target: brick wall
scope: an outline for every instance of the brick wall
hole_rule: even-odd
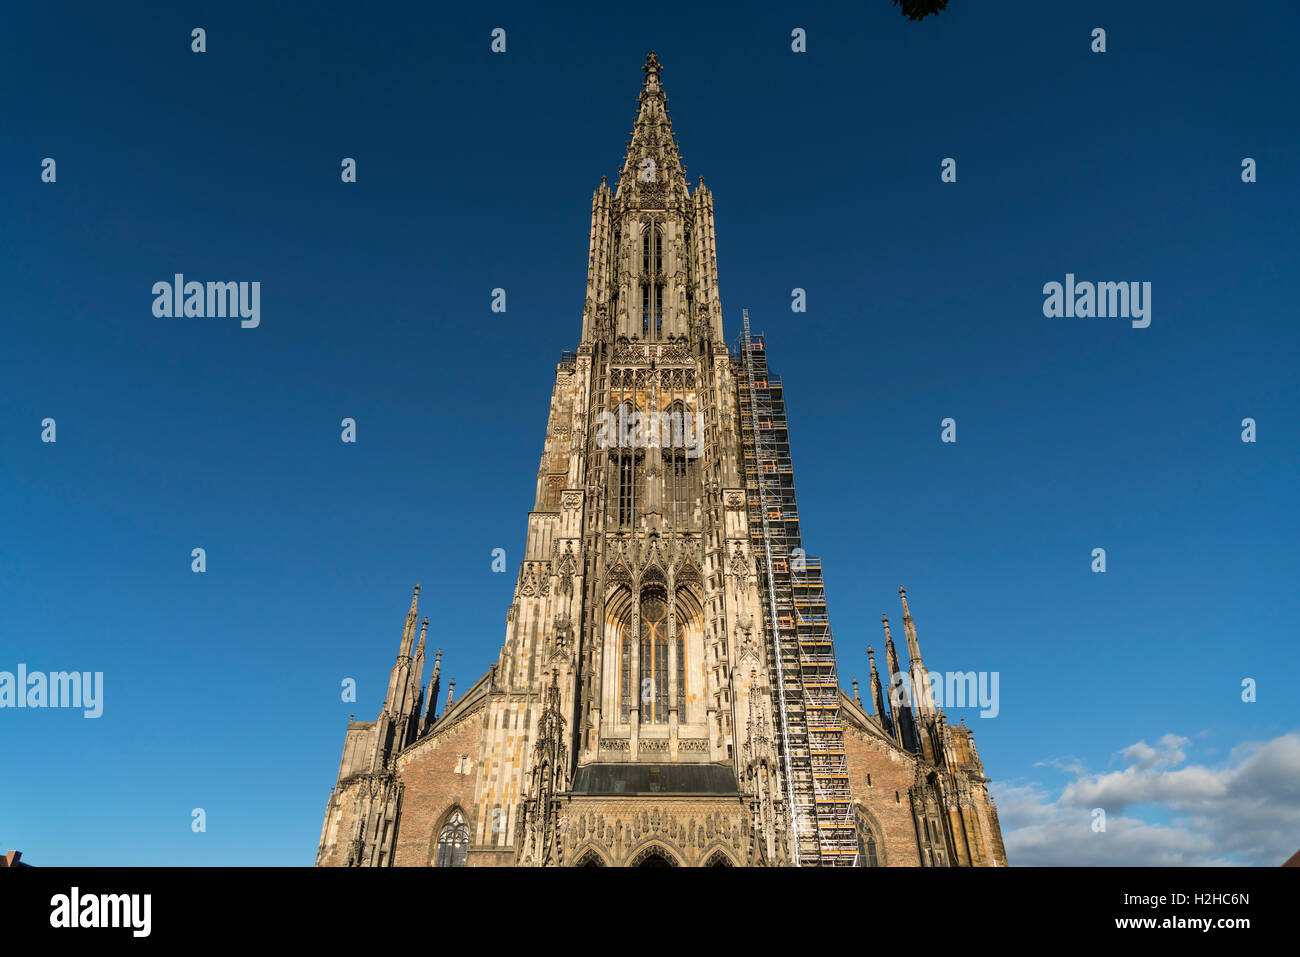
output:
[[[435,828],[439,828],[452,806],[459,806],[471,836],[475,829],[475,791],[482,735],[482,710],[476,710],[445,731],[436,731],[398,759],[398,773],[404,788],[394,856],[394,866],[429,866],[433,861],[433,850],[436,844]]]
[[[914,781],[914,762],[871,734],[847,725],[844,737],[851,792],[857,802],[863,805],[880,828],[876,840],[884,845],[883,864],[887,866],[920,866],[910,801],[908,792]]]

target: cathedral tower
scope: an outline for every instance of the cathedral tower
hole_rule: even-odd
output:
[[[801,550],[796,528],[778,538],[762,530],[768,486],[742,433],[758,424],[754,365],[729,354],[723,337],[712,195],[702,182],[690,187],[673,132],[658,57],[647,56],[636,121],[614,189],[603,178],[592,197],[586,289],[578,346],[559,361],[523,554],[498,657],[484,676],[436,716],[439,667],[426,695],[419,688],[425,636],[413,654],[414,602],[379,722],[352,722],[317,856],[318,864],[720,866],[947,862],[951,826],[981,820],[948,815],[936,773],[974,773],[973,748],[949,750],[949,768],[936,765],[947,726],[926,710],[923,755],[908,714],[906,741],[885,714],[870,714],[839,689],[818,566],[777,567]],[[928,813],[945,848],[927,858],[919,846],[917,813]],[[876,811],[871,772],[891,782],[888,805]],[[879,684],[873,672],[873,696],[881,712]],[[786,512],[794,512],[791,477]]]

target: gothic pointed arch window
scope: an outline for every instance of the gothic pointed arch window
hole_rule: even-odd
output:
[[[701,443],[700,424],[682,400],[675,400],[667,407],[665,420],[667,427],[661,441],[665,480],[665,500],[668,513],[679,528],[692,523],[699,488],[698,453]]]
[[[663,596],[656,591],[643,596],[641,604],[639,663],[639,686],[641,690],[641,724],[667,724],[669,683],[668,676],[668,632],[667,607]]]
[[[855,821],[858,843],[858,867],[879,867],[883,849],[879,843],[875,827],[872,822],[860,807],[855,816]]]
[[[458,807],[453,809],[440,830],[437,843],[435,866],[444,867],[456,867],[465,866],[469,841],[467,828],[462,811]]]
[[[662,335],[663,310],[663,232],[659,226],[647,222],[642,225],[642,258],[641,281],[642,311],[642,336],[657,339]]]
[[[633,525],[644,461],[637,435],[637,409],[633,403],[625,400],[618,403],[611,412],[612,420],[608,435],[604,437],[605,446],[609,451],[609,475],[607,497],[611,513],[610,520],[617,528],[627,528]]]
[[[680,629],[676,637],[677,691],[677,708],[679,715],[679,720],[686,721],[686,696],[685,641]]]
[[[627,724],[630,720],[630,712],[632,704],[631,659],[631,634],[629,628],[623,627],[620,638],[619,679],[620,695],[620,723]]]

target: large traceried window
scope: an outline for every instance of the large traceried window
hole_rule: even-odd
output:
[[[633,689],[631,679],[631,636],[626,627],[622,632],[620,644],[619,686],[620,690],[620,722],[624,724],[629,723]]]
[[[685,646],[684,638],[681,634],[679,625],[679,633],[676,640],[677,678],[677,708],[679,715],[679,721],[686,721],[685,705],[686,691]]]
[[[639,704],[641,724],[666,724],[669,719],[669,670],[667,610],[663,597],[643,597],[641,605],[641,630],[638,651],[638,675],[632,676],[632,635],[630,629],[624,629],[620,637],[619,658],[619,710],[621,723],[629,723],[632,706]],[[686,684],[686,650],[684,637],[679,635],[676,640],[677,707],[681,718],[685,720]]]
[[[440,832],[437,845],[436,866],[442,867],[451,866],[465,866],[469,841],[467,827],[461,810],[457,808],[452,811]]]
[[[640,678],[641,698],[641,720],[643,724],[668,722],[668,632],[667,609],[664,601],[658,596],[642,600],[641,609]]]

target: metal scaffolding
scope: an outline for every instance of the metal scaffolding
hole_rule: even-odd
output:
[[[764,602],[765,633],[769,639],[769,663],[776,675],[784,776],[791,815],[796,863],[802,866],[856,866],[858,853],[839,704],[840,694],[832,634],[829,623],[820,560],[808,557],[802,548],[782,381],[768,372],[764,338],[751,334],[746,309],[736,361],[747,503],[752,548],[757,561]]]

